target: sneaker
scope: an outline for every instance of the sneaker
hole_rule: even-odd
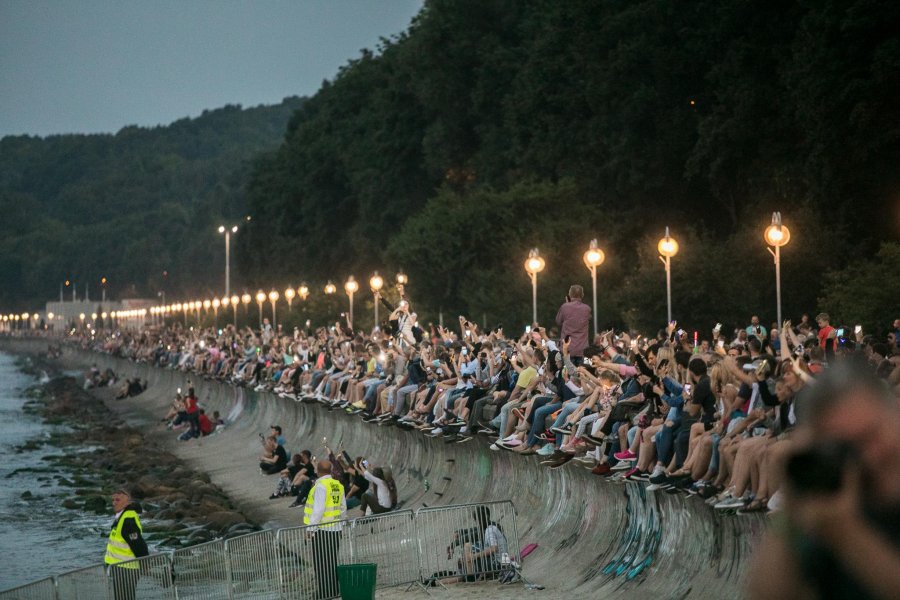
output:
[[[654,469],[654,474],[650,476],[649,481],[652,484],[660,484],[665,483],[669,481],[669,477],[662,471],[658,473]]]
[[[611,469],[608,463],[600,463],[591,469],[591,472],[596,475],[606,475],[611,473]]]
[[[299,498],[289,505],[289,508],[294,508],[302,506],[306,505],[305,504],[300,502]]]
[[[537,452],[538,455],[547,457],[552,455],[555,450],[555,446],[552,444],[546,444],[539,450]]]
[[[490,428],[483,427],[485,428],[478,429],[477,434],[486,435],[495,435],[496,431]]]
[[[611,467],[612,470],[617,471],[627,471],[635,469],[633,461],[625,460],[620,459],[615,466]]]
[[[467,426],[464,425],[459,429],[458,434],[461,435],[466,435],[468,434],[468,430]]]
[[[273,500],[282,497],[282,495],[280,494],[274,493],[269,496],[269,500]]]
[[[558,427],[551,427],[549,431],[562,435],[569,435],[572,431],[574,427],[570,424],[565,424]]]
[[[664,481],[659,483],[652,483],[646,487],[646,491],[650,492],[655,491],[664,491],[672,488],[673,486],[669,483]]]
[[[535,437],[540,440],[546,442],[555,442],[556,438],[554,435],[549,435],[545,432],[540,434]]]
[[[465,434],[467,435],[460,435],[455,441],[454,439],[455,443],[459,444],[467,442],[473,439],[473,435],[469,435]]]
[[[588,454],[583,456],[574,458],[573,460],[583,465],[591,467],[595,466],[599,461],[592,455]]]
[[[564,466],[572,460],[572,455],[565,455],[558,460],[554,463],[549,465],[550,469],[558,469]]]
[[[426,433],[429,437],[435,437],[439,436],[443,434],[443,430],[441,427],[437,427]]]
[[[737,509],[742,508],[748,503],[746,498],[729,497],[718,502],[712,506],[717,510],[722,510]]]
[[[615,458],[620,461],[632,460],[637,459],[637,455],[633,453],[629,450],[622,452],[618,452],[614,454]]]
[[[514,434],[510,434],[512,435],[506,437],[502,439],[502,442],[509,442],[513,440],[518,440],[518,436]]]

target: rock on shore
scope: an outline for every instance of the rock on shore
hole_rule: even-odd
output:
[[[67,426],[46,438],[29,441],[18,448],[20,452],[32,451],[45,446],[57,447],[62,453],[45,456],[48,467],[39,470],[53,477],[58,485],[72,488],[72,495],[62,501],[62,506],[70,510],[113,515],[108,497],[115,488],[124,486],[131,490],[134,499],[142,505],[145,536],[152,545],[163,548],[175,548],[204,542],[219,537],[232,537],[257,530],[257,526],[235,507],[222,490],[211,482],[207,475],[183,465],[177,457],[161,448],[141,432],[123,422],[98,399],[88,393],[71,377],[58,377],[33,390],[26,409],[41,415],[49,423]]]

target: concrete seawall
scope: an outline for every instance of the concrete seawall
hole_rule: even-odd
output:
[[[206,470],[241,509],[267,526],[294,526],[301,522],[302,512],[288,508],[286,499],[266,500],[275,487],[274,477],[262,477],[258,471],[259,437],[272,424],[282,425],[290,453],[306,448],[321,456],[323,436],[335,447],[341,442],[350,454],[368,456],[374,463],[392,466],[404,508],[507,499],[516,503],[521,544],[537,543],[540,547],[524,561],[526,575],[554,591],[564,591],[577,598],[740,598],[743,579],[752,549],[764,528],[765,519],[757,515],[721,516],[695,497],[646,492],[642,484],[615,485],[591,474],[587,469],[571,465],[553,472],[539,465],[537,458],[490,451],[482,439],[463,444],[448,444],[416,433],[367,424],[340,411],[329,412],[319,404],[307,405],[175,372],[98,354],[68,350],[64,359],[69,368],[110,367],[122,377],[140,377],[149,381],[149,390],[137,398],[107,403],[132,423],[157,432],[176,453],[196,467]],[[159,423],[177,387],[186,388],[191,378],[202,404],[235,421],[225,432],[199,441],[181,443]],[[46,350],[46,343],[5,342],[0,347],[15,351]]]

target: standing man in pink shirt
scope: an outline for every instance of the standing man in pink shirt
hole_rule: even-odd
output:
[[[569,353],[572,360],[576,365],[582,364],[584,352],[588,345],[589,333],[589,326],[592,319],[591,308],[582,301],[584,294],[582,286],[578,285],[571,285],[565,303],[560,306],[556,318],[556,322],[560,329],[561,342],[569,341]]]

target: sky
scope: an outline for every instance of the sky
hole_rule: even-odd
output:
[[[279,103],[286,96],[315,94],[324,79],[332,79],[339,67],[358,55],[362,48],[375,48],[381,37],[389,37],[406,30],[424,0],[142,0],[0,0],[0,135],[115,132],[127,125],[156,126],[227,104],[250,106]]]

